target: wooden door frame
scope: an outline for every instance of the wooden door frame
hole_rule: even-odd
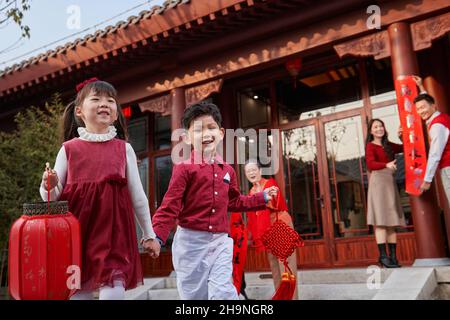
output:
[[[331,200],[330,175],[329,176],[330,170],[329,165],[327,160],[326,139],[325,124],[334,121],[351,117],[355,117],[359,116],[361,118],[361,122],[363,133],[363,139],[364,137],[364,130],[363,126],[365,113],[364,112],[364,108],[362,105],[361,108],[353,109],[340,112],[333,114],[318,117],[320,138],[321,142],[321,158],[323,170],[321,177],[325,192],[325,205],[327,213],[327,227],[329,242],[327,247],[329,248],[331,260],[331,265],[336,266],[338,261],[337,257],[336,242],[341,239],[335,237],[333,225],[334,225],[333,216],[333,212]],[[338,197],[337,193],[335,197]]]

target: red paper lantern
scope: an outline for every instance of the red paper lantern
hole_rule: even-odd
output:
[[[70,276],[80,276],[80,272],[75,272],[81,268],[81,246],[79,222],[68,210],[68,201],[55,201],[30,204],[24,204],[24,215],[17,220],[11,227],[9,242],[9,257],[8,266],[9,288],[10,295],[17,300],[67,300],[75,291],[75,287],[70,286]]]
[[[301,58],[295,58],[297,59],[290,60],[285,63],[285,66],[290,75],[293,77],[294,81],[294,87],[296,87],[296,79],[300,71],[302,66],[302,62]]]
[[[297,59],[290,60],[286,62],[285,66],[287,70],[291,76],[296,77],[301,69],[302,65],[302,61],[301,58],[295,58]]]
[[[124,117],[129,120],[130,119],[132,115],[132,111],[131,106],[125,106],[127,107],[123,107],[122,110]]]

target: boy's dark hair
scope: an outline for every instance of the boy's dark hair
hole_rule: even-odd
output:
[[[418,95],[417,95],[414,100],[414,103],[416,103],[423,100],[427,101],[430,104],[435,104],[435,101],[433,97],[427,93],[422,93]]]
[[[185,109],[182,119],[182,124],[185,129],[189,129],[192,122],[199,117],[205,115],[210,115],[221,128],[222,118],[219,108],[215,104],[211,103],[200,102],[193,105]]]

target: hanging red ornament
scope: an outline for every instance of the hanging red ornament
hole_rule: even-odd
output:
[[[302,65],[302,59],[300,58],[294,58],[296,59],[289,60],[285,63],[285,67],[289,73],[293,78],[294,84],[294,88],[296,88],[297,77],[301,69]]]

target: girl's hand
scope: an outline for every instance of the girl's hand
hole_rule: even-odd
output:
[[[150,256],[155,259],[159,257],[161,247],[158,240],[154,239],[150,239],[148,240],[142,242],[144,243],[142,243],[145,250],[146,251],[147,251]]]
[[[48,182],[49,176],[50,174],[50,190],[51,190],[57,186],[59,180],[57,175],[56,171],[47,166],[46,170],[44,171],[42,179],[42,183],[46,190],[47,190],[48,186]]]
[[[387,163],[386,166],[386,168],[388,168],[395,171],[396,169],[397,171],[396,163],[396,159],[392,161]]]
[[[278,188],[274,186],[273,186],[269,188],[264,190],[263,192],[267,194],[266,195],[270,198],[277,195],[278,191]]]

